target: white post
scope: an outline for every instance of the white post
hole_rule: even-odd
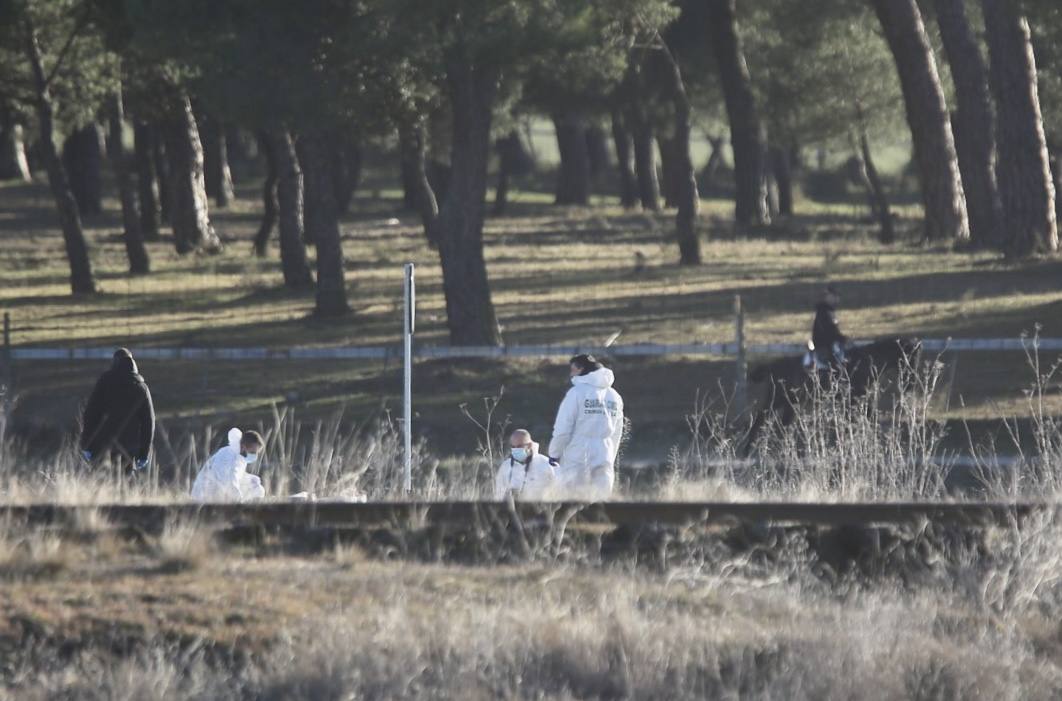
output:
[[[412,486],[412,340],[414,332],[415,304],[414,263],[407,263],[404,268],[404,296],[405,300],[404,315],[404,397],[403,401],[404,433],[404,490],[407,495],[411,494]]]

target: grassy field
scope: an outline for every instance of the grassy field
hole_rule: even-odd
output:
[[[1010,266],[990,255],[958,253],[917,243],[917,209],[899,208],[905,240],[888,248],[874,242],[861,204],[824,204],[801,200],[795,218],[747,236],[734,235],[728,200],[703,201],[704,266],[678,267],[669,214],[626,213],[605,196],[590,208],[557,208],[542,191],[519,191],[509,216],[487,220],[486,253],[494,298],[506,343],[596,344],[618,333],[617,343],[732,340],[734,295],[740,295],[747,309],[746,328],[749,342],[799,342],[808,337],[813,303],[826,280],[839,285],[843,293],[842,326],[852,336],[1016,337],[1042,323],[1044,336],[1062,336],[1062,263],[1050,259]],[[438,256],[426,246],[415,216],[399,210],[397,194],[382,185],[361,190],[343,229],[352,316],[335,322],[312,319],[312,297],[282,290],[275,248],[265,260],[248,253],[260,210],[253,186],[243,187],[235,207],[211,213],[227,249],[219,256],[177,256],[168,238],[150,246],[154,273],[141,279],[127,276],[116,202],[110,200],[105,215],[86,221],[101,294],[72,299],[50,198],[41,184],[0,186],[0,308],[11,313],[14,345],[109,346],[268,346],[397,343],[401,320],[401,264],[418,263],[419,343],[447,342]],[[395,405],[400,392],[398,368],[380,363],[327,361],[290,363],[141,363],[155,393],[160,418],[174,426],[249,422],[268,417],[274,404],[291,406],[309,419],[343,410],[351,420],[363,420]],[[475,443],[474,428],[461,417],[460,405],[505,392],[498,413],[545,436],[567,379],[560,360],[422,362],[415,372],[419,430],[443,452],[469,450]],[[636,429],[631,454],[659,458],[686,433],[685,418],[699,393],[716,394],[733,379],[732,364],[718,358],[617,359],[613,362]],[[17,366],[15,427],[28,435],[58,437],[74,427],[78,407],[104,363],[37,362]],[[1023,390],[1032,378],[1018,354],[962,354],[938,410],[944,416],[980,421],[1025,412]]]
[[[8,524],[0,551],[0,689],[15,698],[258,699],[311,698],[887,698],[891,699],[1046,698],[1062,693],[1062,650],[1058,629],[1058,526],[1045,522],[1023,530],[970,533],[963,538],[933,531],[877,534],[896,547],[861,561],[831,559],[821,544],[846,535],[736,529],[702,536],[673,533],[669,562],[639,561],[637,550],[586,544],[553,556],[520,561],[424,564],[382,544],[420,536],[413,531],[368,539],[379,546],[339,545],[316,555],[290,554],[262,542],[257,550],[229,544],[201,525],[181,524],[130,539],[89,513],[74,531],[22,533]]]

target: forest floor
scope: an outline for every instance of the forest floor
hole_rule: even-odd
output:
[[[890,336],[1015,338],[1041,324],[1043,336],[1062,336],[1062,260],[1008,263],[989,253],[963,253],[918,241],[917,209],[897,207],[902,241],[886,248],[875,241],[862,205],[799,201],[796,217],[741,237],[733,230],[729,200],[703,200],[701,226],[705,263],[696,267],[679,267],[671,214],[629,213],[602,197],[589,208],[554,207],[544,193],[517,192],[507,216],[488,218],[485,235],[487,264],[498,315],[506,344],[601,344],[614,335],[618,344],[732,341],[734,296],[740,295],[746,310],[747,341],[801,343],[809,334],[814,302],[826,281],[839,285],[843,298],[839,319],[846,332],[857,339]],[[401,329],[402,263],[417,263],[418,343],[447,342],[440,266],[413,214],[401,211],[397,191],[362,189],[342,225],[351,315],[339,320],[314,319],[312,294],[294,294],[282,289],[275,242],[267,258],[251,256],[251,243],[261,208],[254,186],[243,187],[234,206],[211,214],[226,247],[220,255],[177,256],[167,231],[160,242],[149,244],[153,273],[139,278],[127,276],[117,201],[107,199],[103,215],[85,220],[100,292],[90,297],[70,297],[62,242],[48,192],[44,185],[0,185],[0,309],[11,314],[13,345],[78,347],[396,345]],[[245,423],[268,416],[274,404],[289,405],[307,419],[342,411],[360,421],[399,405],[400,371],[393,363],[341,361],[191,363],[143,361],[141,367],[152,386],[161,421],[183,426],[206,422]],[[477,429],[461,416],[460,404],[479,412],[481,398],[504,394],[497,413],[545,435],[567,380],[563,359],[420,361],[414,376],[419,429],[443,452],[474,448]],[[660,456],[686,432],[685,418],[699,394],[715,396],[733,380],[732,359],[686,358],[615,358],[613,364],[644,452],[632,441],[632,455]],[[1026,413],[1024,390],[1034,377],[1020,353],[964,353],[946,358],[954,367],[936,410],[943,417],[981,422]],[[77,407],[106,363],[40,361],[16,366],[16,425],[49,432],[59,422],[76,423]]]

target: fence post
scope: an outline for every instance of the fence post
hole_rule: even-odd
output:
[[[744,310],[740,295],[735,295],[734,302],[736,355],[735,366],[735,390],[734,401],[736,414],[741,416],[747,409],[747,367],[744,325]]]
[[[13,400],[14,384],[14,380],[13,357],[11,347],[11,336],[10,313],[5,311],[3,318],[3,357],[4,373],[3,378],[4,382],[3,393],[3,409],[8,410]]]

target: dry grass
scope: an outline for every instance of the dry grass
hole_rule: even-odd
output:
[[[213,534],[209,528],[193,520],[179,520],[166,523],[158,537],[154,539],[152,550],[159,563],[160,571],[168,573],[184,572],[200,568],[215,552]]]
[[[819,564],[797,538],[774,544],[768,558],[740,552],[698,551],[659,574],[615,566],[536,564],[488,568],[380,562],[346,555],[315,560],[225,557],[208,559],[198,569],[161,577],[120,560],[68,571],[49,583],[22,580],[0,591],[4,622],[0,642],[28,630],[39,643],[25,648],[0,645],[1,681],[22,698],[648,698],[867,698],[1050,698],[1062,693],[1062,655],[1057,644],[1057,615],[1062,611],[1058,525],[1047,521],[985,534],[978,549],[936,550],[924,543],[920,567],[865,579],[825,580],[815,574]]]

